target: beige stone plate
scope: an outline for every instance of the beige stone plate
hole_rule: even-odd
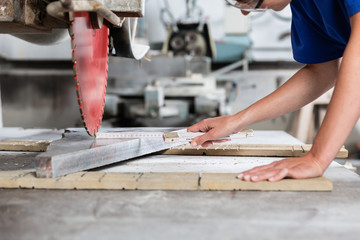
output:
[[[36,178],[34,172],[14,171],[0,171],[0,188],[59,189],[73,189],[96,190],[225,190],[256,191],[332,191],[333,185],[331,181],[323,177],[301,180],[287,179],[277,182],[272,183],[266,181],[257,183],[247,182],[237,179],[235,173],[205,173],[201,174],[195,173],[127,173],[85,172],[80,172],[57,178]]]

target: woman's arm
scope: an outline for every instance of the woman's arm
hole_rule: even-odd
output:
[[[251,124],[272,119],[277,117],[294,111],[309,103],[320,96],[328,90],[334,85],[338,72],[339,61],[335,60],[329,62],[318,64],[308,65],[300,70],[283,85],[271,94],[252,105],[248,108],[234,115],[216,118],[206,119],[188,128],[188,131],[195,132],[201,131],[207,133],[193,140],[192,145],[194,146],[203,144],[207,141],[223,137],[240,130]]]
[[[327,113],[314,142],[312,149],[306,156],[292,159],[286,159],[266,166],[258,167],[240,174],[239,177],[246,180],[259,181],[264,180],[277,181],[285,177],[300,178],[305,178],[321,176],[334,158],[353,128],[360,116],[360,13],[356,13],[351,19],[351,24],[352,30],[350,40],[345,51],[336,83],[333,95],[329,105]]]

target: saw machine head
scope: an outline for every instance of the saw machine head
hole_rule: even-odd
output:
[[[60,0],[56,1],[46,0],[31,0],[19,2],[15,0],[0,0],[1,11],[0,16],[0,33],[9,33],[15,36],[34,43],[49,44],[58,41],[58,37],[53,37],[60,32],[55,30],[68,28],[71,39],[73,67],[80,112],[86,131],[92,136],[97,132],[100,126],[103,114],[106,90],[109,48],[112,54],[116,56],[138,59],[142,59],[150,48],[146,46],[133,44],[134,35],[131,26],[136,29],[136,19],[144,15],[144,0]],[[44,35],[43,41],[39,41],[39,34]]]

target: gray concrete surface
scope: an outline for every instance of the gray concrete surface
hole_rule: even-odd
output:
[[[14,190],[0,190],[0,225],[1,239],[256,239],[358,239],[360,234],[359,226],[360,222],[360,180],[358,176],[343,168],[337,168],[327,175],[334,181],[334,192],[238,192],[228,191],[224,192],[144,191],[66,191]]]

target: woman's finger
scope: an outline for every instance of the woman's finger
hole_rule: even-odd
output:
[[[273,176],[269,178],[268,177],[268,181],[273,182],[279,181],[287,176],[288,173],[288,169],[287,168],[283,168],[279,171],[278,172],[278,173]]]
[[[266,165],[258,166],[251,169],[243,172],[238,175],[238,178],[240,178],[245,175],[253,174],[257,172],[262,171],[273,168],[277,163],[278,162],[273,162],[273,163]]]

